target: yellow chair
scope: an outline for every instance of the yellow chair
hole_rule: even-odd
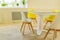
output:
[[[46,21],[46,24],[44,25],[44,30],[45,29],[48,22],[50,22],[52,24],[51,27],[49,29],[46,29],[47,31],[46,35],[44,36],[44,39],[46,39],[47,35],[49,34],[50,31],[53,31],[55,33],[53,34],[53,40],[55,40],[56,37],[57,37],[57,31],[60,31],[60,29],[54,28],[56,24],[57,25],[56,27],[58,26],[57,24],[60,24],[57,21],[59,19],[60,16],[59,16],[60,13],[58,14],[58,16],[57,16],[57,12],[60,12],[58,10],[56,11],[56,10],[53,10],[53,14],[48,16],[45,21]],[[52,24],[53,21],[55,22]],[[54,20],[55,20],[55,21]],[[60,21],[59,22],[60,22]],[[53,25],[53,26],[52,25]]]
[[[36,21],[37,15],[31,12],[27,12],[29,13],[27,15],[29,19],[33,20],[34,23],[37,23],[37,19]]]
[[[45,18],[45,24],[43,29],[45,29],[46,26],[49,22],[51,24],[54,20],[56,16],[56,13],[55,12],[50,15],[46,17]]]
[[[54,20],[56,16],[57,15],[53,14],[51,15],[50,15],[47,17],[45,19],[46,22],[43,28],[43,29],[47,30],[47,32],[44,38],[45,39],[50,31],[50,29],[46,27],[49,22],[51,25]],[[54,38],[52,39],[54,40]]]
[[[37,17],[37,16],[34,12],[33,14],[34,10],[35,9],[29,9],[28,13],[27,14],[28,18],[32,19],[36,19]]]
[[[29,29],[32,30],[33,34],[35,33],[31,22],[29,21],[23,21],[20,31],[23,31],[23,35],[25,30],[26,24],[28,24]],[[35,20],[36,22],[36,14],[33,14],[32,10],[31,10],[29,11],[28,11],[27,15],[29,19]]]

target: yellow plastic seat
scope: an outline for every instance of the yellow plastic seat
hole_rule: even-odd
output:
[[[37,17],[37,15],[31,12],[28,12],[27,17],[28,15],[28,18],[32,19],[36,19]]]
[[[45,21],[48,21],[53,22],[55,18],[55,16],[57,15],[53,14],[48,16],[45,18]]]

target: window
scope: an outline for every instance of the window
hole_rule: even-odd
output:
[[[27,8],[27,0],[0,0],[0,8]]]

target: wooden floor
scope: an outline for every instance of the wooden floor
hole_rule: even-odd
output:
[[[43,39],[45,32],[41,32],[43,33],[40,35],[32,35],[34,34],[30,33],[32,32],[27,29],[25,32],[25,35],[22,35],[21,31],[20,33],[20,25],[18,24],[14,24],[16,25],[10,25],[0,26],[0,40],[43,40]],[[52,34],[49,34],[47,38],[45,39],[48,40],[52,40]],[[60,33],[58,33],[58,35],[56,39],[56,40],[60,40]],[[35,32],[36,32],[36,31],[35,30]]]

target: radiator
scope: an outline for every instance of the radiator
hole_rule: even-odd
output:
[[[21,20],[22,18],[21,12],[12,12],[12,20]]]

